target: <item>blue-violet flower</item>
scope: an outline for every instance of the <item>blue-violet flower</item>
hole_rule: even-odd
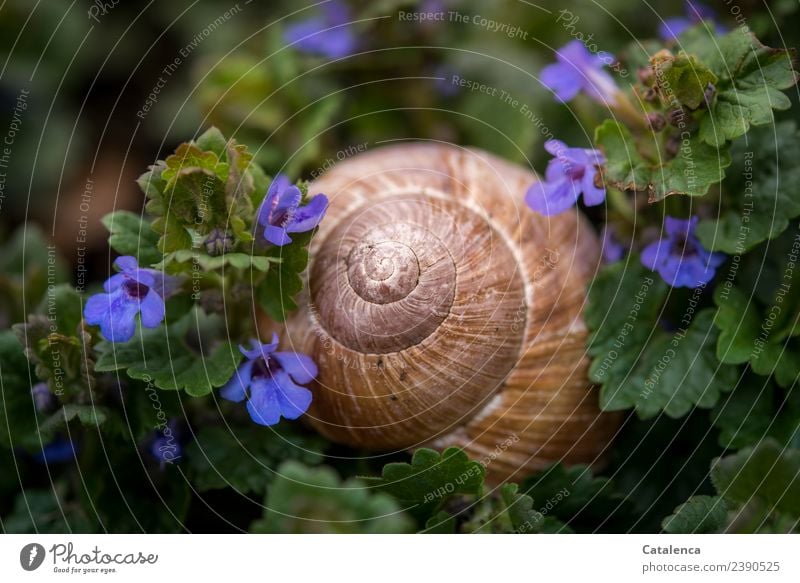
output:
[[[602,68],[613,59],[608,53],[592,54],[583,43],[577,40],[572,40],[556,52],[557,63],[546,66],[541,72],[540,77],[541,83],[556,94],[557,99],[563,102],[568,102],[583,91],[591,98],[607,106],[612,105],[616,100],[616,96],[619,90],[611,75]]]
[[[602,230],[601,235],[602,254],[603,258],[606,263],[613,263],[620,260],[624,257],[627,248],[618,240],[615,229],[612,225],[605,225]]]
[[[50,390],[47,384],[42,382],[36,384],[32,387],[31,392],[36,409],[38,412],[45,413],[53,411],[56,407],[58,403],[57,397]]]
[[[644,248],[641,255],[642,264],[652,270],[657,271],[668,284],[674,287],[683,287],[694,288],[707,283],[714,277],[716,269],[725,261],[725,254],[706,250],[694,234],[699,219],[695,216],[685,220],[667,216],[665,220],[665,229],[666,236]]]
[[[299,50],[307,53],[324,56],[331,58],[339,58],[347,56],[356,51],[357,40],[349,25],[351,18],[350,11],[345,3],[338,0],[330,0],[322,6],[322,15],[304,20],[287,27],[284,34],[284,40],[288,43],[292,44]]]
[[[170,419],[167,423],[155,431],[148,447],[149,452],[153,458],[160,462],[162,468],[167,464],[176,463],[182,457],[183,451],[183,447],[181,437],[181,433],[178,427],[178,421],[175,419]]]
[[[717,33],[724,33],[726,29],[715,22],[716,13],[712,9],[702,4],[689,0],[685,0],[685,12],[686,16],[669,18],[664,21],[659,27],[659,34],[662,39],[666,41],[676,39],[688,28],[703,21],[710,21],[713,23]]]
[[[75,458],[77,451],[77,447],[72,441],[59,438],[44,446],[41,451],[33,455],[34,459],[39,463],[43,464],[62,463],[70,462]]]
[[[317,194],[304,206],[300,206],[302,195],[298,187],[290,183],[289,178],[279,173],[274,179],[269,188],[265,199],[258,213],[258,222],[264,229],[264,236],[267,241],[277,246],[283,246],[293,241],[287,233],[300,233],[312,230],[320,223],[327,209],[328,199],[324,194]]]
[[[277,352],[278,338],[274,333],[271,344],[262,344],[255,340],[251,340],[252,349],[248,350],[240,345],[240,350],[246,359],[229,382],[221,390],[221,397],[234,402],[240,402],[247,399],[247,409],[254,422],[267,426],[277,424],[282,416],[287,419],[295,419],[305,413],[312,400],[312,392],[306,388],[298,385],[310,383],[317,375],[317,367],[309,356],[292,352]]]
[[[592,206],[601,204],[605,199],[605,188],[596,186],[595,181],[598,166],[605,163],[605,158],[599,150],[568,147],[560,140],[550,140],[545,143],[545,149],[555,157],[549,161],[545,174],[545,181],[538,181],[529,188],[526,195],[526,201],[529,207],[535,211],[547,216],[556,215],[573,206],[582,193],[585,205]]]
[[[165,299],[175,292],[180,284],[179,278],[168,276],[154,269],[139,268],[136,258],[129,256],[122,256],[117,259],[114,264],[120,272],[109,278],[104,285],[105,293],[96,294],[88,299],[84,311],[86,322],[91,325],[100,325],[102,336],[113,342],[126,342],[134,336],[136,315],[141,312],[141,322],[144,327],[151,328],[157,327],[165,318]]]

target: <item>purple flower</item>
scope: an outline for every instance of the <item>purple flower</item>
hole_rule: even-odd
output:
[[[205,239],[203,244],[206,248],[207,253],[212,256],[218,256],[232,251],[234,247],[234,240],[232,236],[223,229],[214,228]]]
[[[75,459],[77,448],[72,441],[63,439],[57,439],[43,447],[41,451],[33,455],[34,459],[39,463],[43,464],[62,463],[69,462]]]
[[[284,40],[304,52],[334,58],[340,58],[350,55],[355,51],[357,43],[355,36],[349,26],[351,19],[350,11],[346,5],[338,0],[330,0],[322,6],[323,15],[310,18],[289,26],[284,33]]]
[[[305,413],[313,399],[311,391],[297,384],[308,384],[317,376],[317,367],[309,356],[292,352],[277,352],[278,340],[277,334],[273,334],[272,344],[261,344],[256,340],[251,340],[252,350],[247,350],[240,345],[240,350],[247,360],[240,366],[236,373],[221,391],[221,397],[234,402],[240,402],[247,399],[247,409],[254,422],[267,426],[277,424],[282,416],[287,419],[295,419]]]
[[[712,21],[717,33],[724,33],[726,29],[715,22],[716,14],[712,9],[704,5],[690,0],[685,0],[685,12],[686,16],[670,18],[666,19],[659,27],[659,34],[662,39],[667,41],[676,39],[688,28],[703,21]]]
[[[558,140],[550,140],[545,143],[545,149],[555,156],[548,164],[545,175],[546,181],[538,181],[529,188],[526,195],[526,202],[530,208],[539,213],[548,216],[559,214],[573,206],[582,193],[586,206],[600,205],[605,199],[605,188],[595,186],[594,182],[597,174],[596,166],[604,164],[605,159],[601,152],[593,149],[571,148]]]
[[[707,283],[714,277],[716,269],[725,261],[724,253],[707,251],[701,244],[694,232],[699,219],[695,216],[685,220],[667,216],[665,220],[665,228],[666,236],[644,248],[641,257],[642,264],[652,270],[657,271],[666,282],[674,287],[685,287],[694,288]]]
[[[625,256],[626,248],[617,238],[615,230],[612,225],[605,225],[601,232],[601,240],[603,260],[607,263],[613,263],[620,260]]]
[[[563,102],[568,102],[583,91],[591,98],[605,105],[609,105],[615,102],[618,87],[609,73],[603,70],[603,66],[611,63],[613,59],[608,53],[591,54],[583,43],[574,39],[556,52],[557,63],[546,66],[542,71],[540,77],[541,83],[556,94],[557,99]]]
[[[140,312],[143,327],[156,328],[163,320],[165,315],[165,307],[164,300],[177,290],[181,280],[174,277],[165,275],[157,270],[139,268],[136,259],[131,256],[122,256],[117,259],[114,264],[120,272],[109,278],[104,285],[105,293],[96,294],[88,299],[84,311],[86,323],[100,326],[103,337],[112,342],[124,342],[131,339],[135,331],[135,317]]]
[[[148,450],[151,456],[159,462],[161,467],[164,468],[166,464],[176,463],[182,457],[183,451],[183,447],[181,439],[181,433],[178,427],[178,421],[175,419],[171,419],[160,429],[156,430],[148,446]]]
[[[42,382],[36,384],[32,387],[31,392],[34,402],[37,411],[43,413],[51,412],[55,409],[58,403],[58,399],[50,390],[47,384]]]
[[[292,185],[285,175],[279,174],[274,179],[270,186],[265,199],[258,213],[258,223],[265,229],[264,236],[267,241],[277,246],[283,246],[293,241],[287,233],[300,233],[312,230],[320,223],[327,209],[328,199],[324,194],[317,194],[304,206],[300,206],[302,195],[298,187]]]

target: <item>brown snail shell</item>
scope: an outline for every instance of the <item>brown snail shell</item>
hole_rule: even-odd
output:
[[[377,451],[458,445],[475,459],[484,459],[492,481],[525,475],[556,461],[597,463],[619,425],[618,417],[599,413],[596,395],[587,378],[586,329],[581,318],[586,284],[598,264],[599,245],[591,226],[575,211],[547,218],[530,211],[523,203],[524,192],[537,177],[527,170],[480,151],[427,143],[407,143],[374,150],[340,163],[310,186],[310,193],[324,192],[331,199],[328,213],[312,243],[306,296],[299,311],[288,321],[284,342],[293,350],[312,355],[320,367],[312,405],[306,417],[319,432],[336,442]]]

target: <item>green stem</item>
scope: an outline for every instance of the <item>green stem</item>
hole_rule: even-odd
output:
[[[623,218],[630,223],[635,223],[636,213],[634,207],[626,193],[616,188],[610,187],[607,190],[607,198],[611,207]]]

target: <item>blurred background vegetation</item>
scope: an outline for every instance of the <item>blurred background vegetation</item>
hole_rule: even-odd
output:
[[[553,51],[572,38],[546,11],[527,1],[350,0],[359,47],[355,55],[336,60],[304,54],[283,42],[285,26],[316,14],[313,3],[283,0],[124,1],[90,18],[93,2],[7,0],[0,5],[0,136],[11,126],[21,92],[29,92],[14,141],[0,208],[0,241],[5,241],[22,221],[35,221],[57,246],[67,265],[75,265],[75,239],[88,220],[89,265],[96,265],[101,279],[108,271],[108,249],[100,218],[115,208],[141,212],[144,198],[134,181],[149,165],[212,124],[252,149],[270,174],[282,170],[295,179],[308,178],[354,148],[371,148],[383,142],[407,139],[441,140],[481,148],[541,170],[544,158],[541,146],[549,131],[570,144],[586,143],[595,121],[579,101],[563,107],[535,79],[542,67],[553,60]],[[622,491],[639,488],[635,511],[623,507],[615,524],[612,504],[599,511],[608,517],[600,529],[658,530],[659,520],[694,492],[706,490],[708,461],[720,451],[706,421],[690,417],[682,422],[665,419],[651,426],[633,421],[616,446],[617,482]],[[662,19],[682,14],[683,5],[675,0],[564,0],[540,3],[553,13],[565,8],[579,18],[575,30],[592,36],[601,51],[634,57],[645,49],[636,40],[655,36]],[[735,4],[757,35],[768,46],[791,47],[799,45],[798,0],[739,0]],[[231,503],[230,493],[213,493],[195,508],[187,527],[198,531],[245,527],[260,509]],[[519,26],[528,35],[514,38],[470,24],[431,22],[420,25],[399,20],[398,11],[445,9]],[[502,106],[499,98],[452,85],[452,75],[498,88],[520,103],[517,107]],[[725,2],[709,1],[726,27],[737,24]],[[671,460],[685,449],[700,459],[676,472]],[[0,502],[0,513],[9,512],[11,501]],[[353,464],[353,475],[372,470]],[[649,474],[646,489],[640,485],[644,473]],[[214,509],[226,506],[225,519]],[[655,464],[652,452],[664,453]],[[787,115],[799,116],[796,106]]]

